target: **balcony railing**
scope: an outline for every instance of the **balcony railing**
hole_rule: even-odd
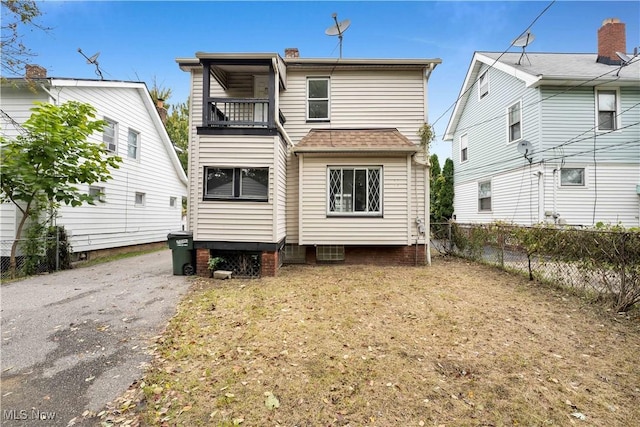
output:
[[[252,98],[208,98],[207,102],[208,106],[204,125],[210,127],[269,127],[269,104],[268,99]]]

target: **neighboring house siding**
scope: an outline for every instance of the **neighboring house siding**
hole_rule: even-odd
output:
[[[416,132],[425,120],[425,99],[424,76],[421,71],[336,71],[332,73],[328,70],[314,71],[287,70],[287,90],[280,93],[280,107],[287,120],[284,126],[295,145],[312,128],[372,128],[389,127],[396,128],[414,143],[420,143]],[[330,76],[330,122],[306,122],[306,82],[308,76]]]
[[[286,203],[288,182],[287,184],[287,160],[289,149],[287,146],[285,141],[279,136],[274,139],[277,145],[278,155],[275,164],[277,168],[276,201],[277,217],[275,222],[276,226],[275,231],[274,241],[280,241],[286,237],[287,213]]]
[[[470,90],[467,101],[454,135],[452,146],[455,180],[458,184],[476,180],[486,176],[498,170],[519,168],[525,159],[516,150],[516,142],[508,143],[507,134],[507,108],[517,101],[522,100],[522,137],[534,146],[538,145],[539,137],[537,124],[539,117],[539,92],[535,89],[526,89],[523,82],[496,69],[488,69],[490,91],[482,100],[478,100],[477,85]],[[468,161],[460,164],[460,137],[463,133],[468,135]],[[480,72],[486,70],[485,65]]]
[[[625,163],[591,163],[567,162],[563,167],[572,168],[585,168],[585,185],[580,187],[561,187],[559,172],[554,176],[553,172],[556,166],[550,164],[545,167],[545,210],[551,212],[555,211],[569,225],[591,226],[600,221],[616,225],[620,222],[629,227],[640,226],[640,196],[636,192],[636,186],[640,181],[640,165],[632,163]],[[640,152],[635,158],[640,159]]]
[[[78,207],[62,206],[58,209],[57,223],[66,227],[74,253],[162,241],[166,241],[167,233],[181,229],[181,200],[186,194],[186,187],[176,170],[166,146],[150,114],[158,114],[149,108],[151,101],[145,103],[139,88],[105,87],[93,82],[64,81],[48,90],[57,98],[51,102],[61,104],[72,100],[91,104],[96,110],[96,119],[108,118],[118,123],[117,130],[117,154],[123,158],[120,168],[111,170],[112,179],[104,183],[94,183],[93,186],[104,188],[106,203],[86,204]],[[127,155],[127,139],[130,128],[139,134],[139,157],[131,160]],[[3,89],[3,109],[13,115],[26,118],[23,107],[6,104],[7,98]],[[135,192],[145,193],[144,206],[135,206]],[[89,141],[99,144],[103,144],[101,131],[90,136]],[[29,100],[34,98],[29,89],[14,94]],[[78,185],[80,191],[89,193],[89,185]],[[170,197],[176,197],[176,206],[170,207]]]
[[[199,151],[199,161],[196,184],[192,190],[197,206],[197,225],[194,231],[194,240],[201,241],[266,242],[274,242],[274,205],[280,195],[275,191],[275,178],[277,174],[274,165],[274,146],[281,143],[278,136],[210,136],[200,135],[197,140]],[[204,170],[205,166],[216,167],[269,167],[269,202],[203,200],[204,188]]]
[[[323,245],[405,245],[409,243],[407,205],[410,192],[406,157],[341,157],[337,158],[313,157],[305,155],[301,161],[303,163],[301,196],[302,212],[299,244],[310,245],[316,244]],[[383,217],[327,217],[327,166],[366,166],[383,166]]]
[[[640,149],[637,144],[620,144],[640,139],[640,125],[624,128],[640,121],[640,88],[620,87],[621,129],[613,132],[596,131],[595,91],[594,87],[582,88],[573,88],[569,91],[565,88],[543,87],[542,118],[544,124],[543,155],[547,161],[552,161],[593,162],[595,147],[597,161],[617,162],[625,163],[630,159],[640,160]]]

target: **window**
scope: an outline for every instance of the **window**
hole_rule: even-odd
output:
[[[330,79],[325,77],[320,78],[307,78],[307,120],[314,121],[327,121],[330,119],[329,112],[329,85]]]
[[[460,136],[460,162],[466,162],[468,159],[468,136],[469,135],[465,134]]]
[[[478,201],[479,211],[483,212],[487,211],[491,211],[491,184],[490,180],[485,182],[480,182],[478,186]]]
[[[134,159],[138,159],[139,154],[139,150],[140,138],[139,133],[129,128],[128,137],[128,157]]]
[[[345,259],[345,255],[344,246],[338,245],[320,245],[316,247],[316,259],[319,261],[342,261]]]
[[[145,193],[137,192],[135,194],[135,205],[138,206],[144,206],[145,204]]]
[[[175,197],[170,197],[170,199],[169,204],[171,208],[176,207],[177,198]]]
[[[521,131],[521,102],[519,101],[508,108],[508,142],[512,142],[521,139],[522,136]]]
[[[106,124],[103,129],[103,142],[107,150],[115,153],[117,150],[117,123],[111,120],[105,118],[104,120]]]
[[[268,201],[269,168],[223,168],[205,167],[205,199],[234,199],[245,200]]]
[[[479,99],[481,99],[489,93],[489,85],[488,70],[481,74],[478,82],[479,84],[478,88],[479,92]]]
[[[617,105],[618,103],[616,90],[597,90],[597,116],[598,130],[603,131],[610,131],[618,129],[617,116]]]
[[[88,193],[94,200],[95,201],[105,202],[106,201],[105,194],[105,188],[103,187],[91,186],[89,188],[89,193]]]
[[[585,186],[585,168],[562,168],[560,172],[560,176],[561,180],[560,185],[563,186]]]
[[[356,214],[354,215],[372,214],[379,216],[382,212],[381,196],[382,180],[382,167],[368,167],[364,168],[328,168],[328,213],[345,215]]]

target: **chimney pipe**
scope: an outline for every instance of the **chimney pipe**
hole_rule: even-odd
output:
[[[606,18],[603,22],[597,33],[598,37],[598,56],[595,62],[611,65],[621,65],[622,63],[621,59],[616,54],[616,52],[626,53],[626,43],[625,24],[621,22],[618,18]]]
[[[298,48],[285,48],[285,58],[299,58],[299,52]]]
[[[156,108],[163,124],[166,126],[167,116],[168,112],[166,108],[164,106],[164,99],[158,98],[156,102]]]

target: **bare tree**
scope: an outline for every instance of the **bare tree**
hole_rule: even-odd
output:
[[[22,37],[21,30],[25,27],[31,26],[44,31],[50,30],[36,21],[42,14],[35,0],[1,0],[1,26],[0,49],[3,53],[0,57],[2,75],[21,75],[24,71],[24,67],[35,54],[26,46],[21,41]]]

